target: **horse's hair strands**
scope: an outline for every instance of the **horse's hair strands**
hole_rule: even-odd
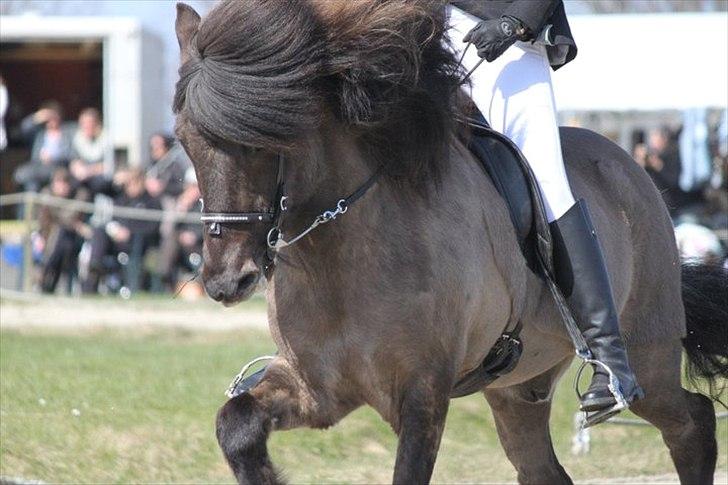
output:
[[[439,166],[446,161],[455,104],[452,94],[460,78],[456,60],[443,41],[445,26],[443,1],[381,0],[361,1],[293,0],[284,2],[268,0],[228,1],[216,7],[201,24],[195,40],[192,59],[182,66],[173,108],[178,112],[184,109],[200,132],[208,139],[260,147],[276,151],[290,147],[310,130],[317,127],[327,110],[336,115],[360,142],[359,146],[373,165],[382,165],[387,175],[417,183],[437,176]]]

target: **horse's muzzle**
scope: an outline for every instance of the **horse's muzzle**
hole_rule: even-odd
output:
[[[247,299],[254,293],[261,276],[261,271],[253,264],[247,264],[239,271],[225,271],[218,274],[207,274],[203,269],[203,280],[205,289],[208,295],[214,300],[222,303],[226,306],[231,306]]]

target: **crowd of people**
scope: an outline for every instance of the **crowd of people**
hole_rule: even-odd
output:
[[[632,156],[641,165],[652,179],[664,199],[676,229],[676,236],[681,255],[685,259],[728,265],[728,250],[726,246],[728,234],[728,120],[724,118],[712,134],[703,128],[698,153],[693,149],[686,149],[686,145],[694,144],[694,138],[678,130],[665,126],[646,131],[636,131],[633,136]]]
[[[62,106],[49,100],[22,121],[21,130],[30,148],[30,160],[15,170],[14,180],[19,190],[39,192],[65,199],[90,202],[106,199],[116,207],[159,210],[161,215],[200,212],[200,195],[191,162],[174,138],[164,133],[154,134],[149,140],[149,158],[143,168],[114,166],[113,155],[98,109],[83,108],[76,122],[64,122]],[[176,291],[189,275],[195,273],[201,264],[202,225],[162,216],[155,220],[132,217],[102,217],[67,206],[41,205],[37,211],[38,229],[32,236],[38,286],[42,292],[54,293],[65,275],[66,291],[77,289],[88,295],[102,292],[126,295],[139,291]],[[702,170],[685,163],[679,132],[666,127],[634,132],[632,155],[651,177],[662,194],[675,224],[678,243],[684,257],[726,264],[728,224],[728,137],[725,119],[706,144]],[[692,177],[689,170],[703,174]]]
[[[23,120],[21,129],[31,148],[30,160],[15,170],[14,180],[20,190],[44,193],[60,198],[85,202],[111,201],[114,207],[165,211],[155,220],[143,217],[122,216],[104,217],[92,212],[78,210],[78,204],[41,205],[37,213],[38,229],[33,235],[33,251],[36,264],[38,286],[42,292],[53,293],[64,275],[68,291],[78,288],[85,294],[104,292],[128,296],[137,291],[174,291],[185,274],[195,273],[201,263],[202,234],[200,225],[177,220],[175,214],[200,211],[200,195],[191,162],[174,138],[164,133],[153,134],[149,141],[149,159],[144,168],[113,166],[112,151],[98,110],[89,107],[80,112],[77,123],[64,122],[62,108],[58,103],[50,101],[43,104],[40,109]]]

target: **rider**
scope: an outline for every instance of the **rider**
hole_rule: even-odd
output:
[[[618,316],[602,251],[592,224],[586,201],[573,199],[562,156],[550,69],[558,69],[573,59],[577,51],[567,20],[562,0],[451,0],[448,8],[450,23],[449,37],[459,57],[470,43],[477,49],[466,50],[462,63],[468,73],[484,58],[491,65],[473,71],[470,77],[472,89],[471,97],[493,128],[511,138],[529,161],[539,184],[553,236],[555,277],[595,360],[607,366],[617,378],[624,401],[621,406],[609,387],[609,373],[600,365],[593,365],[594,372],[590,386],[581,399],[580,410],[609,416],[643,395],[629,366],[626,352],[619,330]]]

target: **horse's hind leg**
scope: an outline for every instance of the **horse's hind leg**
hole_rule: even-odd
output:
[[[485,395],[492,409],[499,438],[508,458],[517,470],[519,483],[531,483],[568,484],[573,483],[555,456],[549,429],[549,420],[553,388],[560,375],[567,369],[572,358],[570,357],[548,371],[521,384],[505,388],[495,389],[486,389]]]
[[[325,427],[332,424],[350,410],[342,410],[338,417],[334,410],[329,409],[331,416],[327,419],[321,417],[320,403],[315,403],[304,384],[297,380],[284,361],[276,360],[268,368],[264,377],[253,389],[227,401],[218,412],[216,426],[218,442],[226,459],[240,484],[269,484],[281,482],[269,458],[267,447],[267,440],[270,432],[276,429],[288,429],[306,425],[313,427]]]
[[[716,422],[713,404],[707,397],[687,391],[681,387],[680,380],[681,347],[679,342],[671,342],[656,346],[650,346],[648,350],[638,349],[630,353],[630,361],[637,375],[638,381],[645,391],[645,398],[634,403],[631,408],[634,413],[648,421],[659,429],[668,448],[682,484],[712,484],[717,456],[717,445],[715,437]]]

